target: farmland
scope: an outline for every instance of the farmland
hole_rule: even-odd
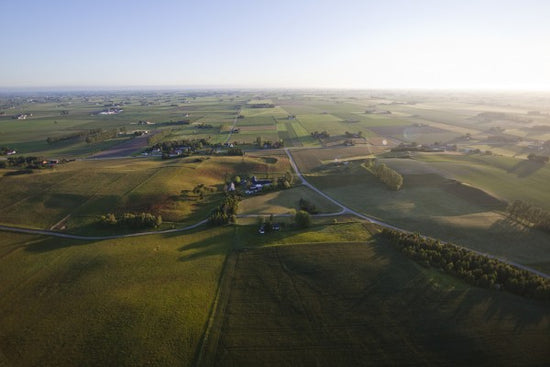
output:
[[[114,239],[79,240],[0,231],[0,365],[262,365],[513,364],[544,365],[549,359],[550,318],[547,302],[530,300],[502,291],[473,287],[436,269],[422,268],[377,235],[379,228],[328,199],[332,198],[351,210],[401,228],[503,258],[550,274],[550,244],[548,233],[508,216],[507,205],[516,199],[550,212],[549,166],[550,101],[547,96],[522,96],[391,91],[207,91],[40,93],[33,95],[0,95],[0,186],[0,225],[90,236],[120,236]],[[158,228],[107,227],[98,220],[110,212],[117,215],[147,213],[163,218]],[[240,198],[232,224],[207,227],[201,224],[230,194]],[[394,192],[366,168],[373,162],[386,165],[404,178],[402,187]],[[292,218],[302,199],[315,206],[311,226],[299,229]],[[266,221],[272,215],[279,227],[265,234],[258,230],[258,217]],[[288,148],[304,178],[313,186],[302,185],[282,147]],[[166,233],[162,230],[179,230],[198,223],[192,230]],[[255,179],[269,183],[255,191]],[[150,230],[152,234],[136,237],[123,237]]]
[[[13,365],[23,366],[126,365],[190,365],[194,358],[215,292],[225,256],[231,244],[220,239],[230,233],[227,228],[208,232],[198,232],[181,236],[160,235],[139,239],[128,239],[94,242],[84,242],[2,233],[0,265],[0,355]]]
[[[238,254],[224,313],[221,317],[219,336],[212,356],[213,364],[225,366],[282,365],[377,365],[396,364],[419,365],[432,364],[445,365],[491,363],[536,364],[549,358],[547,347],[550,316],[546,307],[535,302],[527,304],[512,296],[468,287],[444,275],[415,266],[382,243],[326,243],[265,247]]]
[[[361,161],[348,160],[348,165],[331,163],[323,165],[319,163],[318,155],[304,150],[293,153],[298,163],[310,168],[306,179],[334,198],[353,209],[412,231],[418,231],[425,234],[464,245],[480,251],[508,258],[514,261],[534,266],[544,271],[550,271],[549,245],[547,234],[524,227],[509,220],[503,211],[506,207],[506,202],[521,198],[522,193],[531,193],[540,190],[539,198],[546,196],[544,180],[534,181],[539,184],[519,186],[509,192],[511,196],[491,195],[505,185],[502,176],[489,183],[491,169],[487,169],[488,176],[480,172],[479,177],[483,177],[483,181],[466,180],[464,176],[453,175],[454,169],[458,174],[459,168],[447,163],[439,166],[430,164],[429,160],[436,156],[423,159],[382,159],[381,161],[400,172],[404,179],[403,188],[397,192],[389,190],[361,166]],[[470,167],[475,173],[475,164],[465,163],[463,167]],[[332,150],[332,154],[338,154],[338,150]]]

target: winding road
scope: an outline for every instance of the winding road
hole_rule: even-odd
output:
[[[154,231],[115,235],[105,236],[87,236],[70,234],[44,230],[16,227],[0,225],[0,231],[5,231],[29,234],[35,234],[63,238],[81,240],[103,240],[136,237],[151,235],[181,232],[191,230],[206,224],[209,220],[205,219],[201,221],[185,227],[159,231]],[[306,180],[300,171],[289,149],[285,148],[284,150],[289,159],[290,163],[298,178],[301,180],[302,184],[332,203],[341,208],[340,212],[314,215],[317,217],[352,215],[369,222],[383,227],[401,232],[410,233],[408,230],[394,226],[363,214],[351,209],[335,199],[321,191]],[[462,246],[458,246],[480,255],[495,259],[518,268],[540,276],[550,280],[550,275],[524,265],[499,257]],[[264,216],[259,214],[253,214],[249,215],[238,215],[239,218],[246,218]],[[288,216],[288,214],[283,214],[275,216]],[[444,245],[447,242],[441,241]],[[428,238],[426,235],[422,237]]]

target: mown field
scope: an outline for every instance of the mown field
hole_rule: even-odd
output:
[[[349,243],[328,243],[262,247],[238,253],[227,296],[224,312],[218,315],[221,327],[210,351],[215,351],[208,362],[221,366],[298,365],[335,366],[366,365],[534,365],[545,364],[549,359],[550,314],[547,305],[499,292],[473,288],[438,272],[422,268],[403,257],[386,243],[373,242]]]
[[[492,195],[492,193],[507,185],[514,186],[502,175],[490,182],[491,172],[502,172],[497,167],[476,170],[475,157],[470,157],[458,155],[456,159],[464,165],[456,164],[456,173],[462,167],[465,172],[477,172],[485,181],[467,180],[465,176],[453,176],[455,167],[451,164],[453,157],[438,166],[432,165],[429,159],[436,159],[437,155],[424,154],[422,160],[402,159],[386,159],[380,160],[403,174],[404,182],[402,189],[398,191],[391,191],[360,165],[361,161],[352,161],[348,164],[319,164],[320,160],[315,151],[304,150],[293,152],[298,165],[305,168],[307,180],[348,207],[410,231],[418,231],[425,234],[535,267],[546,272],[550,271],[549,243],[547,233],[525,227],[510,220],[504,212],[508,201],[521,197],[521,192],[531,195],[541,192],[537,200],[544,200],[546,193],[542,194],[546,186],[544,180],[532,181],[537,183],[534,187],[524,186],[513,191],[515,196]],[[491,184],[483,186],[483,182]]]
[[[296,187],[290,189],[269,193],[251,196],[246,198],[239,203],[239,214],[249,215],[252,214],[262,214],[266,215],[275,214],[288,214],[295,210],[300,210],[299,201],[302,199],[314,204],[319,213],[336,213],[341,209],[308,188],[304,187]]]
[[[214,228],[207,231],[202,229],[188,234],[162,235],[105,241],[87,242],[14,234],[2,232],[0,242],[0,358],[0,365],[17,366],[68,366],[101,365],[131,366],[140,365],[162,366],[173,365],[192,365],[216,291],[225,256],[231,247],[232,228]]]
[[[189,232],[100,241],[82,241],[0,232],[0,366],[151,365],[274,365],[546,365],[550,358],[550,315],[548,305],[501,292],[475,288],[440,272],[419,267],[374,235],[378,229],[349,216],[315,218],[311,227],[297,231],[290,217],[278,218],[282,230],[260,235],[256,215],[285,214],[297,208],[300,197],[314,203],[322,214],[336,212],[338,208],[304,186],[250,197],[240,203],[239,213],[253,216],[238,219],[235,226],[199,228]],[[550,166],[525,160],[528,153],[550,154],[550,148],[542,144],[550,128],[550,104],[547,97],[502,96],[364,91],[333,93],[318,91],[189,91],[181,92],[74,93],[32,97],[0,95],[0,146],[16,149],[19,155],[38,155],[48,159],[77,158],[69,163],[23,175],[3,175],[11,169],[0,169],[0,224],[94,235],[131,232],[128,228],[108,229],[95,224],[100,214],[145,211],[163,216],[162,230],[203,221],[222,199],[225,183],[236,175],[275,179],[292,170],[285,152],[257,147],[256,139],[285,142],[308,181],[348,207],[391,224],[515,261],[550,274],[550,242],[547,234],[516,223],[505,214],[506,202],[520,199],[550,211]],[[215,144],[234,143],[245,150],[244,157],[202,156],[168,160],[153,157],[79,160],[102,152],[109,155],[135,141],[128,134],[90,144],[79,138],[48,144],[45,140],[92,129],[163,132],[164,141],[204,138]],[[477,148],[499,154],[427,154],[381,154],[402,142],[435,143],[457,144],[459,151]],[[402,190],[391,191],[361,165],[365,158],[374,156],[404,176]],[[92,114],[115,105],[125,110],[117,115]],[[363,134],[353,146],[345,146],[346,132]],[[200,183],[210,188],[203,198],[191,191]],[[330,139],[313,138],[312,132],[326,130]],[[33,113],[27,120],[12,119],[17,113]],[[138,154],[143,144],[136,144],[136,152],[129,148],[123,155]]]
[[[458,180],[469,183],[491,193],[493,195],[510,201],[517,200],[524,200],[550,211],[550,191],[547,186],[550,181],[550,166],[545,164],[521,159],[503,156],[469,155],[417,154],[415,158],[419,161],[425,162],[436,169],[446,173],[449,177],[454,177]]]
[[[0,183],[4,188],[3,193],[0,197],[0,204],[4,209],[0,217],[0,222],[4,224],[46,229],[65,226],[67,231],[87,234],[100,232],[103,230],[94,225],[99,216],[113,212],[151,212],[161,215],[168,227],[172,221],[175,225],[192,224],[206,218],[222,197],[225,179],[238,175],[256,175],[260,177],[284,175],[290,169],[287,156],[278,155],[265,158],[260,156],[234,157],[210,157],[163,160],[140,159],[76,161],[27,175],[9,176],[0,177]],[[200,200],[191,193],[192,189],[201,183],[213,189],[213,193]]]

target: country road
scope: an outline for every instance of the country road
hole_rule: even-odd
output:
[[[207,223],[207,218],[192,225],[185,227],[159,231],[142,232],[126,234],[106,236],[89,236],[75,235],[51,231],[0,225],[0,231],[5,231],[30,234],[35,234],[62,238],[82,240],[104,240],[135,237],[159,234],[182,232],[197,228]],[[301,173],[293,157],[288,148],[284,148],[290,163],[297,176],[301,181],[303,185],[307,187],[342,209],[339,212],[314,215],[317,217],[322,217],[346,215],[352,215],[379,226],[401,232],[410,233],[408,230],[394,226],[363,214],[351,209],[330,196],[326,194],[308,182]],[[458,246],[480,255],[495,259],[518,268],[540,276],[550,280],[550,275],[524,265],[499,257],[462,246]],[[238,218],[251,218],[265,216],[261,214],[251,214],[247,215],[237,215]],[[275,217],[282,217],[289,216],[288,214],[280,214]],[[441,241],[444,245],[447,242]],[[422,237],[428,238],[426,235]]]
[[[172,233],[186,231],[196,228],[207,223],[207,219],[186,227],[159,231],[140,232],[127,234],[104,236],[91,236],[75,235],[51,231],[34,229],[15,227],[0,225],[0,231],[6,231],[29,234],[34,234],[50,236],[62,238],[82,240],[104,240],[124,238],[144,236],[158,234]]]
[[[312,185],[304,178],[296,164],[288,148],[284,148],[285,152],[289,158],[290,163],[303,185],[309,188],[333,203],[341,208],[342,208],[341,214],[351,214],[382,227],[394,230],[401,232],[410,233],[408,230],[391,225],[357,212],[347,207],[338,201],[327,195]],[[477,254],[498,260],[504,263],[508,264],[535,274],[547,279],[550,279],[550,275],[537,270],[515,262],[469,248],[462,246],[455,245]],[[446,245],[446,242],[442,241],[440,242]],[[422,237],[427,238],[427,235]]]

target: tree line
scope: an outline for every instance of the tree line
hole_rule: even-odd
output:
[[[98,219],[100,223],[106,226],[115,226],[131,228],[135,229],[148,228],[155,228],[159,227],[162,223],[162,217],[159,215],[157,216],[153,214],[144,212],[136,214],[127,212],[117,216],[117,215],[111,213],[103,215]]]
[[[208,139],[203,138],[199,139],[188,139],[167,141],[151,144],[153,145],[145,150],[149,152],[155,150],[159,150],[163,153],[170,153],[180,148],[185,147],[191,150],[191,151],[195,151],[204,147],[209,147],[210,145]],[[151,140],[151,138],[148,139]]]
[[[422,237],[418,234],[406,233],[388,229],[382,229],[381,236],[388,239],[404,254],[425,267],[431,267],[443,270],[464,280],[469,283],[480,287],[502,289],[526,297],[544,300],[550,300],[550,281],[542,277],[492,258],[478,254],[470,250],[451,244],[443,244],[437,240]]]
[[[105,130],[103,129],[89,129],[89,130],[72,133],[59,136],[47,137],[46,141],[49,145],[64,141],[76,139],[84,139],[88,143],[94,143],[117,137],[119,132],[126,132],[126,127],[120,127],[122,128]]]
[[[402,187],[403,183],[403,176],[394,170],[390,168],[383,163],[378,164],[374,159],[368,159],[365,164],[364,167],[377,177],[381,182],[391,189],[397,191]]]
[[[49,168],[54,162],[45,160],[43,157],[31,156],[19,156],[15,157],[11,156],[4,161],[0,161],[0,168],[16,168],[35,169]],[[69,162],[64,159],[60,161],[55,160],[55,164],[60,163],[64,163]]]
[[[526,202],[519,200],[517,200],[508,206],[507,210],[512,218],[522,223],[527,225],[531,225],[535,228],[542,230],[542,231],[550,233],[550,212],[538,207],[532,205]]]

